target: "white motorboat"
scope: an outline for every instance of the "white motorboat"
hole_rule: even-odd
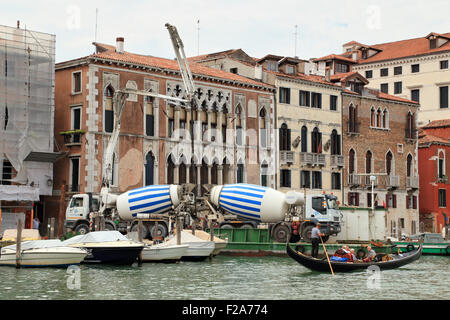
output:
[[[184,255],[182,256],[181,260],[190,261],[204,261],[207,257],[211,256],[215,248],[215,244],[213,241],[209,241],[201,239],[195,236],[189,231],[184,231],[184,229],[181,233],[181,244],[188,244],[189,246],[186,251]],[[166,243],[174,245],[178,244],[177,243],[177,239],[176,235],[169,239]]]
[[[144,246],[144,244],[133,241],[127,238],[118,231],[96,231],[81,235],[75,236],[62,242],[67,246],[85,249],[89,252],[83,262],[90,263],[96,263],[119,264],[130,265],[134,263],[137,259]]]
[[[213,256],[215,256],[220,253],[220,251],[227,247],[228,241],[227,239],[225,240],[218,237],[214,236],[215,249],[214,250],[212,253]],[[208,233],[204,231],[200,230],[195,230],[195,236],[200,238],[204,240],[210,240],[211,235]]]
[[[142,260],[145,262],[175,262],[179,261],[186,252],[189,247],[189,244],[182,244],[180,245],[168,243],[163,243],[151,245],[146,245],[142,252]]]
[[[21,243],[20,267],[56,267],[80,264],[89,253],[85,250],[66,246],[59,240],[35,240],[31,241],[26,241]],[[0,265],[16,266],[16,245],[12,245],[1,248]]]

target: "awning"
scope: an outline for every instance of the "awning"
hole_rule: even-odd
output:
[[[53,163],[61,156],[65,154],[61,152],[35,152],[33,151],[28,154],[28,156],[23,160],[25,161],[44,162],[48,162]]]

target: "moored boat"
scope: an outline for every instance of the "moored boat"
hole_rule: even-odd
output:
[[[187,231],[183,230],[181,233],[181,244],[186,244],[189,246],[186,251],[184,255],[182,256],[181,260],[188,261],[202,261],[211,256],[211,255],[215,248],[215,242],[211,241],[204,240],[192,235],[191,231]],[[177,240],[176,235],[170,239],[165,243],[173,244],[177,244]]]
[[[66,246],[59,240],[35,240],[33,241],[26,241],[21,243],[20,266],[23,267],[64,267],[70,265],[76,265],[81,263],[88,254],[86,250]],[[16,266],[16,245],[12,245],[1,248],[0,261],[0,265]]]
[[[409,237],[403,241],[397,241],[393,243],[403,252],[407,252],[411,250],[419,245],[418,241],[421,239],[423,242],[423,246],[422,255],[445,255],[450,256],[450,241],[446,241],[443,236],[439,233],[421,233]]]
[[[416,249],[406,253],[388,254],[389,258],[385,261],[359,262],[343,262],[333,261],[329,262],[326,257],[321,259],[314,258],[306,255],[291,248],[290,244],[286,244],[286,251],[288,255],[302,265],[312,270],[322,272],[330,272],[330,263],[334,272],[349,272],[359,270],[364,270],[371,266],[377,266],[381,269],[395,269],[413,262],[420,258],[422,251],[422,243]]]
[[[166,263],[171,262],[176,262],[180,260],[182,256],[186,254],[187,249],[189,248],[189,244],[183,244],[179,245],[168,243],[159,243],[161,244],[147,245],[145,246],[142,252],[142,261],[147,262],[162,262]]]
[[[228,240],[225,240],[220,238],[216,236],[214,236],[213,240],[215,245],[215,249],[213,250],[212,255],[215,256],[220,253],[223,249],[225,249],[228,244]],[[209,241],[211,237],[212,236],[208,233],[204,231],[200,230],[195,230],[195,236],[201,239]]]
[[[115,264],[120,265],[131,265],[136,261],[140,253],[144,249],[144,244],[138,243],[127,238],[118,231],[97,231],[82,235],[76,236],[64,241],[63,244],[73,247],[86,249],[89,253],[82,262],[89,263]]]

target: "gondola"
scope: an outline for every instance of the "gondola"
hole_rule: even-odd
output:
[[[419,247],[405,253],[395,254],[390,254],[391,260],[387,261],[369,262],[358,262],[352,263],[331,261],[332,268],[334,272],[348,272],[366,269],[371,266],[378,266],[381,270],[394,269],[406,265],[419,259],[422,253],[422,243],[420,243]],[[326,257],[322,259],[317,259],[303,254],[292,249],[288,243],[286,249],[288,255],[302,265],[312,270],[322,272],[330,272],[330,268],[329,263]]]

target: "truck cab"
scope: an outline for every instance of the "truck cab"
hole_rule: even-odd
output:
[[[89,215],[90,211],[89,196],[88,194],[75,194],[71,199],[66,209],[66,215],[64,223],[64,227],[67,229],[71,229],[78,233],[83,234],[89,232]],[[99,203],[100,203],[98,195],[92,195],[92,211],[99,211]]]
[[[325,194],[320,195],[308,195],[306,198],[306,211],[304,214],[304,221],[311,223],[308,225],[314,226],[319,221],[321,225],[321,232],[326,234],[327,240],[330,235],[337,235],[341,230],[340,224],[342,215],[339,209],[337,202],[337,197],[333,195]],[[304,237],[306,232],[302,232]],[[307,236],[306,238],[311,238]],[[312,229],[312,227],[308,229]]]

